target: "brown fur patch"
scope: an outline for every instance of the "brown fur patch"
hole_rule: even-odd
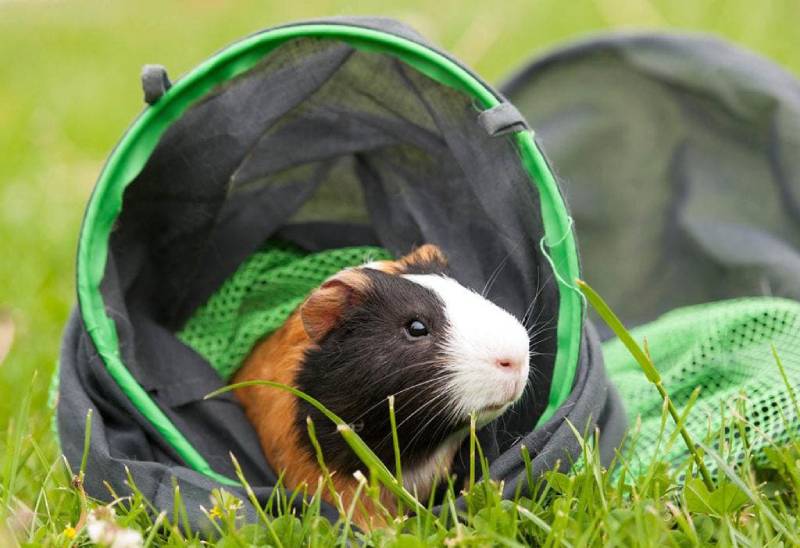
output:
[[[399,260],[400,263],[406,266],[413,264],[423,264],[427,263],[436,264],[443,266],[447,266],[447,260],[440,248],[433,244],[424,244],[400,259]]]
[[[295,430],[296,398],[286,391],[264,386],[254,386],[239,389],[234,392],[242,404],[249,419],[255,427],[266,457],[276,472],[286,469],[286,483],[295,487],[306,480],[315,478],[319,474],[317,466],[299,446],[298,434]],[[296,311],[279,330],[256,346],[232,380],[236,383],[255,380],[266,380],[294,386],[296,373],[306,348],[311,344]]]
[[[323,476],[315,456],[309,454],[301,444],[300,436],[307,432],[298,432],[296,427],[297,401],[294,395],[282,390],[264,386],[253,386],[236,390],[235,394],[243,406],[248,417],[255,428],[265,455],[272,468],[278,473],[284,472],[284,484],[289,490],[306,486],[312,493]],[[278,331],[257,345],[233,379],[235,383],[256,380],[268,380],[296,387],[295,377],[306,349],[312,344],[297,310]],[[327,490],[323,490],[323,498],[335,506],[347,510],[354,498],[358,485],[355,478],[332,473],[332,479],[335,489],[341,500],[336,501]],[[362,495],[353,521],[360,527],[366,529],[383,526],[386,522],[370,499]],[[381,498],[387,508],[394,509],[393,498],[383,492]]]
[[[394,261],[379,261],[374,264],[376,268],[386,273],[398,275],[406,273],[415,267],[429,265],[444,269],[447,265],[447,259],[439,247],[433,244],[426,244],[414,249],[406,255]]]

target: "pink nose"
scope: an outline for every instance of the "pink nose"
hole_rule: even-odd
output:
[[[498,358],[495,362],[496,366],[501,369],[505,370],[509,372],[515,372],[521,370],[521,361],[510,358]]]

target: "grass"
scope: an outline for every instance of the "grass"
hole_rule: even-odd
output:
[[[224,45],[262,27],[294,19],[341,13],[371,13],[401,17],[475,68],[490,81],[497,81],[528,57],[563,40],[606,28],[665,27],[714,32],[758,51],[800,75],[796,22],[800,19],[800,3],[795,1],[681,0],[510,1],[501,5],[473,0],[378,2],[312,0],[300,3],[270,1],[225,3],[208,0],[174,2],[0,1],[0,183],[0,395],[0,424],[6,435],[0,439],[0,509],[7,532],[35,542],[63,544],[84,509],[97,506],[84,498],[58,454],[46,405],[48,380],[55,363],[62,326],[74,301],[74,259],[78,227],[86,200],[105,157],[142,105],[137,77],[142,63],[165,63],[173,76],[181,74]],[[790,447],[774,450],[772,469],[756,472],[745,466],[732,471],[753,497],[732,512],[705,511],[693,496],[675,489],[674,476],[656,462],[644,477],[622,481],[592,464],[569,476],[551,475],[541,495],[511,507],[493,498],[491,483],[481,487],[464,522],[431,534],[502,543],[499,539],[535,540],[547,544],[602,542],[656,544],[665,539],[741,544],[766,542],[777,531],[770,515],[790,529],[796,528],[799,450],[796,438]],[[120,526],[136,526],[154,541],[179,544],[184,536],[180,524],[161,519],[165,528],[153,528],[145,511],[146,502],[135,498],[117,503]],[[220,496],[220,529],[231,538],[262,534],[235,528],[233,501]],[[325,538],[338,535],[308,512],[299,522]],[[406,523],[384,534],[424,536],[425,529]],[[297,524],[288,517],[272,527],[289,528]],[[597,461],[589,444],[585,462]]]
[[[662,429],[657,444],[666,454],[680,436],[687,445],[687,458],[683,466],[671,467],[657,457],[645,468],[633,469],[629,465],[636,450],[636,428],[608,468],[602,466],[593,435],[585,439],[574,429],[583,451],[568,473],[553,471],[534,478],[528,451],[520,448],[526,472],[522,487],[512,499],[503,499],[503,483],[490,479],[472,420],[470,431],[470,471],[463,489],[448,483],[438,516],[404,489],[399,465],[396,478],[345,423],[315,400],[293,388],[266,381],[253,381],[236,386],[260,384],[290,391],[320,409],[334,424],[371,474],[358,476],[360,488],[386,518],[388,526],[365,532],[353,527],[354,505],[338,504],[340,519],[333,524],[320,513],[323,489],[335,491],[322,454],[317,454],[324,474],[313,492],[281,494],[278,489],[262,507],[256,499],[234,458],[234,466],[252,504],[257,508],[258,522],[246,522],[243,502],[221,488],[212,494],[204,511],[212,527],[201,533],[189,529],[177,486],[171,514],[150,504],[138,490],[132,477],[127,480],[132,492],[122,497],[110,490],[111,505],[89,500],[82,489],[86,460],[74,471],[60,458],[50,462],[37,445],[25,448],[26,430],[9,429],[6,448],[2,502],[6,516],[4,533],[22,542],[47,545],[82,544],[99,539],[112,546],[166,545],[269,546],[338,546],[353,543],[380,546],[575,546],[598,545],[631,546],[795,546],[800,545],[797,518],[800,513],[800,437],[796,431],[788,444],[767,449],[768,464],[756,466],[749,450],[742,458],[713,449],[714,431],[701,441],[691,440],[682,423],[691,409],[693,398],[684,410],[675,409],[645,346],[640,348],[603,300],[584,283],[578,282],[589,301],[640,362],[644,373],[664,399]],[[23,481],[31,460],[47,471],[44,479],[35,482],[35,495],[30,501],[13,495],[15,483]],[[390,512],[382,505],[378,485],[395,494],[399,503],[415,510],[411,516]],[[743,432],[752,428],[744,408],[726,419],[727,426]],[[17,424],[32,416],[28,397],[19,411]],[[776,376],[786,377],[779,356],[774,352]],[[717,472],[714,478],[703,465],[704,459],[714,461]],[[785,386],[795,406],[798,399],[792,386]],[[463,495],[466,508],[458,510],[454,500]],[[302,511],[292,510],[294,500],[303,500]],[[86,440],[91,439],[90,415],[86,421]],[[317,447],[313,424],[309,420],[309,434]]]

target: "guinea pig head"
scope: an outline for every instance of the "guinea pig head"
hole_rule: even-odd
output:
[[[529,338],[523,325],[509,313],[445,275],[446,260],[437,247],[427,245],[396,261],[382,261],[337,273],[311,294],[300,310],[304,327],[313,344],[306,350],[304,363],[296,378],[298,388],[317,399],[347,422],[390,468],[394,460],[387,398],[393,394],[401,454],[405,466],[421,465],[443,446],[456,446],[462,440],[472,412],[477,413],[479,421],[486,422],[500,415],[523,394],[529,374]],[[305,429],[305,416],[312,416],[325,459],[333,468],[348,473],[363,467],[327,419],[305,402],[300,402],[297,415],[298,427]]]

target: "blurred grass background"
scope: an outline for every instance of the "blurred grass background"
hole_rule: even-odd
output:
[[[759,52],[800,76],[800,0],[711,0],[518,0],[501,3],[473,0],[408,1],[404,2],[312,0],[302,2],[201,0],[172,2],[150,0],[124,1],[0,1],[0,332],[0,363],[11,323],[2,317],[10,317],[15,329],[14,343],[0,370],[0,424],[4,425],[28,392],[35,407],[42,409],[46,398],[48,378],[56,362],[62,326],[74,302],[74,259],[79,225],[87,198],[106,156],[142,106],[138,75],[143,63],[164,63],[174,79],[228,43],[259,29],[291,20],[337,14],[377,14],[402,19],[476,69],[490,82],[497,82],[529,58],[558,43],[604,29],[671,28],[715,33]]]

